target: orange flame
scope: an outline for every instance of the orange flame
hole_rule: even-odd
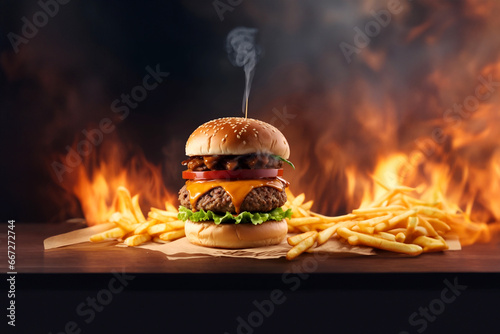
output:
[[[161,168],[149,162],[141,151],[137,150],[132,156],[116,141],[110,141],[99,148],[99,152],[91,155],[87,158],[73,170],[65,176],[62,186],[77,198],[88,225],[93,225],[107,222],[112,214],[118,210],[116,200],[117,191],[118,187],[124,187],[134,194],[139,194],[141,207],[144,212],[148,211],[150,207],[163,207],[166,202],[176,205],[176,198],[166,190],[162,179]],[[77,212],[71,212],[72,215],[77,215]]]

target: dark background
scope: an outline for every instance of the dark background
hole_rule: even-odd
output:
[[[469,1],[402,1],[403,12],[392,17],[391,22],[348,64],[339,47],[342,41],[353,45],[354,27],[362,27],[374,19],[370,11],[387,8],[387,1],[245,1],[225,12],[221,21],[211,1],[87,1],[73,0],[59,8],[59,12],[16,54],[6,35],[11,32],[21,35],[24,16],[30,21],[40,7],[35,1],[2,0],[0,4],[0,73],[2,220],[33,221],[61,221],[74,216],[64,208],[70,205],[66,191],[56,182],[50,164],[56,155],[66,154],[65,146],[74,144],[77,135],[107,116],[117,122],[117,130],[104,141],[118,140],[131,152],[140,149],[153,164],[161,164],[165,184],[173,195],[182,184],[179,174],[185,140],[198,125],[216,117],[239,116],[244,84],[243,70],[230,65],[224,46],[227,33],[239,25],[259,28],[258,41],[264,52],[257,66],[251,93],[249,115],[269,122],[284,108],[296,117],[283,130],[291,145],[291,159],[298,169],[287,174],[295,192],[305,191],[308,198],[316,200],[315,210],[327,214],[341,213],[354,204],[343,200],[347,188],[344,166],[356,166],[364,176],[371,172],[377,157],[398,149],[411,150],[410,144],[419,135],[415,131],[415,122],[442,118],[443,110],[470,93],[477,83],[477,76],[486,65],[497,60],[499,45],[496,31],[498,7],[492,1],[478,1],[477,5]],[[112,101],[142,82],[146,66],[156,66],[171,75],[120,123],[110,108]],[[397,114],[390,114],[397,127],[387,126],[385,112],[389,105]],[[438,74],[448,80],[441,88],[433,80]],[[324,156],[331,157],[332,163],[324,164]],[[374,107],[366,116],[358,112]],[[361,122],[360,118],[371,118],[371,122]],[[389,145],[383,135],[392,137]]]

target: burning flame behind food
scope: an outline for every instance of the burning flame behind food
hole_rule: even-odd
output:
[[[86,221],[89,226],[97,224],[108,222],[112,214],[123,209],[123,205],[120,201],[120,187],[141,197],[140,206],[149,210],[150,207],[163,207],[165,202],[176,204],[176,196],[171,195],[165,188],[160,167],[148,162],[141,150],[135,150],[132,154],[119,142],[115,139],[106,144],[97,151],[87,157],[71,172],[64,176],[64,182],[60,183],[67,192],[77,198]],[[67,210],[74,217],[79,215],[79,207],[71,207]],[[61,161],[67,160],[61,157]]]
[[[498,229],[498,223],[489,225],[483,222],[473,222],[470,215],[474,202],[462,209],[457,204],[461,197],[448,197],[444,195],[452,181],[447,175],[447,169],[436,169],[431,186],[424,183],[412,188],[403,185],[402,180],[409,175],[413,176],[405,164],[405,154],[397,154],[379,163],[370,177],[374,182],[366,181],[362,203],[348,214],[334,217],[325,216],[311,211],[315,201],[307,201],[304,193],[296,197],[288,190],[288,200],[284,207],[292,209],[293,215],[288,221],[289,233],[302,233],[288,239],[289,244],[293,246],[286,258],[292,259],[316,245],[320,246],[333,237],[342,238],[352,245],[364,245],[395,252],[418,255],[424,252],[442,251],[449,248],[445,239],[454,236],[458,237],[462,245],[469,245],[477,241],[484,242],[490,241],[492,228]],[[101,164],[93,171],[92,178],[81,169],[74,189],[76,194],[83,197],[82,206],[86,216],[97,222],[113,222],[117,226],[108,231],[92,236],[91,241],[96,242],[111,239],[122,240],[127,246],[136,246],[148,241],[165,242],[184,237],[184,222],[177,219],[178,212],[172,201],[167,200],[164,205],[150,207],[146,218],[139,204],[139,195],[148,194],[148,189],[143,189],[131,196],[129,190],[121,185],[117,187],[114,198],[111,202],[107,201],[110,194],[109,185],[122,182],[139,190],[137,183],[144,185],[144,178],[127,178],[127,171],[135,176],[142,175],[133,169],[130,171],[124,167],[111,173],[107,164]],[[348,190],[351,196],[356,192],[356,172],[347,170],[349,186]],[[150,174],[159,175],[159,170],[146,162]],[[153,187],[156,183],[146,182],[147,187]],[[164,196],[168,197],[164,188],[159,186]],[[161,176],[153,179],[161,184]],[[116,158],[120,155],[107,155],[107,157]]]

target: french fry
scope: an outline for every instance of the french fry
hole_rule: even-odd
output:
[[[440,219],[445,219],[450,215],[445,212],[444,211],[434,207],[426,206],[416,206],[412,208],[419,213],[421,213],[425,215],[425,216],[434,217]]]
[[[288,202],[288,204],[292,202],[295,198],[295,197],[292,192],[291,192],[289,188],[286,188],[285,190],[287,197],[287,203],[285,203],[285,206]]]
[[[299,206],[304,202],[305,198],[305,194],[303,193],[295,197],[291,203],[291,204],[295,206]]]
[[[386,193],[376,200],[369,205],[369,207],[381,207],[383,203],[387,201],[398,192],[396,191],[398,190],[392,189],[386,192]]]
[[[418,215],[419,219],[419,224],[425,228],[427,232],[430,237],[437,237],[438,235],[438,234],[434,228],[424,216]]]
[[[168,223],[168,224],[171,228],[175,230],[176,229],[184,229],[185,222],[180,220],[176,220]]]
[[[140,223],[134,231],[134,234],[141,234],[146,233],[148,228],[159,223],[159,221],[155,220],[149,220],[145,222],[141,224]]]
[[[305,210],[309,210],[311,209],[314,202],[311,200],[307,202],[302,204],[301,207]]]
[[[447,232],[451,230],[451,227],[446,223],[439,219],[435,218],[427,218],[427,220],[430,224],[433,228],[434,227],[436,231],[440,231]]]
[[[162,243],[164,244],[169,242],[164,240],[163,240],[158,237],[154,237],[152,240],[157,243]]]
[[[137,235],[133,235],[129,237],[124,240],[124,244],[128,246],[137,246],[141,244],[150,240],[151,240],[151,236],[148,234],[141,234]]]
[[[127,233],[122,228],[118,227],[111,229],[91,236],[90,239],[91,242],[99,242],[112,239],[117,239],[122,237]]]
[[[133,222],[129,220],[130,219],[118,212],[115,212],[117,213],[112,214],[109,220],[111,222],[113,222],[127,232],[132,232],[135,228],[135,226]]]
[[[155,212],[166,217],[177,218],[178,214],[177,212],[174,212],[163,210],[158,209],[153,207],[152,209],[151,207],[151,211],[154,212]]]
[[[306,232],[311,231],[311,229],[310,225],[300,225],[295,227],[301,232]]]
[[[153,236],[159,235],[159,234],[167,232],[173,230],[167,223],[161,223],[152,226],[147,229],[147,233]]]
[[[395,241],[398,242],[403,243],[406,239],[406,234],[402,232],[398,232],[395,236]]]
[[[403,206],[399,205],[390,205],[392,206],[382,207],[374,207],[359,209],[353,210],[352,213],[356,215],[360,215],[374,213],[385,213],[393,211],[403,211],[407,209]]]
[[[361,244],[377,248],[394,252],[403,253],[414,256],[421,254],[423,250],[420,246],[412,244],[407,244],[391,241],[384,239],[352,231],[344,227],[337,229],[337,234],[344,238],[348,240],[351,245],[357,245]],[[353,237],[350,239],[348,238]]]
[[[301,207],[297,207],[296,210],[304,217],[308,217],[309,215],[306,210]]]
[[[133,206],[131,197],[129,192],[128,189],[122,186],[118,186],[116,195],[117,201],[117,209],[121,214],[123,216],[130,220],[136,218],[134,214],[133,213]]]
[[[399,233],[407,234],[406,233],[406,228],[394,228],[396,229],[391,229],[385,232],[395,235],[397,235]]]
[[[184,227],[184,222],[180,221],[173,221],[175,222],[157,224],[152,226],[147,229],[147,233],[153,236],[163,233],[175,230],[183,229]]]
[[[369,234],[373,234],[375,229],[374,227],[358,224],[357,227],[359,227],[359,231],[363,233]]]
[[[399,222],[403,221],[411,216],[416,214],[415,210],[410,210],[403,213],[388,220],[386,224],[385,222],[384,224],[388,230],[389,229],[394,228]],[[380,232],[381,230],[376,228],[376,230]],[[379,226],[380,224],[376,225]]]
[[[408,218],[406,240],[411,239],[408,237],[412,237],[412,236],[418,223],[419,222],[417,217],[412,217],[414,216]]]
[[[295,246],[288,251],[286,255],[287,260],[292,260],[294,259],[304,252],[309,249],[314,245],[317,235],[317,233],[305,239]]]
[[[289,245],[294,246],[296,245],[308,237],[309,237],[317,233],[318,232],[312,231],[308,231],[310,232],[305,232],[301,234],[298,234],[294,236],[287,238],[287,241]]]
[[[317,242],[318,246],[324,244],[327,240],[331,238],[332,236],[336,231],[337,227],[334,225],[318,233]]]
[[[146,220],[139,205],[139,195],[136,195],[132,197],[131,201],[132,205],[133,213],[138,223],[142,223],[146,222]]]
[[[160,213],[152,211],[151,210],[148,214],[149,219],[153,219],[161,221],[166,223],[177,219],[177,216],[174,217],[173,215],[164,215]]]
[[[169,202],[167,202],[169,201],[165,202],[165,205],[166,211],[177,213],[178,213],[178,209]]]
[[[414,238],[416,238],[420,236],[429,236],[427,229],[422,226],[416,226],[414,232],[412,234]]]
[[[395,215],[392,213],[390,213],[384,216],[381,216],[368,219],[361,221],[368,224],[373,227],[381,223],[383,223],[387,221],[393,217]]]
[[[159,235],[159,239],[163,240],[164,241],[172,241],[180,238],[185,236],[185,230],[183,229],[179,230],[177,230],[164,233],[163,233]]]
[[[376,237],[377,237],[392,241],[396,241],[396,239],[395,235],[392,234],[387,232],[379,232],[374,235]]]
[[[310,227],[315,230],[320,231],[324,230],[332,226],[337,223],[320,223],[316,224],[311,224]]]
[[[292,218],[301,218],[309,216],[306,213],[306,216],[303,215],[302,212],[300,212],[296,206],[292,205],[291,204],[290,208],[292,211]]]
[[[291,218],[288,220],[288,224],[297,227],[302,225],[306,225],[320,223],[321,221],[322,220],[318,217],[303,217],[301,218]]]
[[[424,252],[434,252],[441,251],[445,250],[449,248],[446,242],[442,238],[440,239],[436,239],[424,236],[419,236],[413,240],[413,243],[421,246],[422,247]]]
[[[344,221],[351,220],[357,216],[353,214],[341,215],[343,216],[330,217],[322,215],[317,213],[311,212],[311,215],[315,217],[321,218],[321,222],[322,221],[326,223],[339,222]]]

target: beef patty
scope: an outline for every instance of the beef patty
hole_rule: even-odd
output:
[[[285,188],[281,191],[271,187],[263,186],[251,190],[245,198],[240,208],[241,212],[245,211],[254,212],[267,212],[284,205],[287,199]],[[203,209],[205,211],[210,210],[217,213],[223,213],[227,212],[236,213],[235,209],[230,196],[222,187],[216,187],[200,197],[196,203],[196,211]],[[184,185],[179,192],[179,201],[181,205],[193,210],[190,202],[189,193]]]

